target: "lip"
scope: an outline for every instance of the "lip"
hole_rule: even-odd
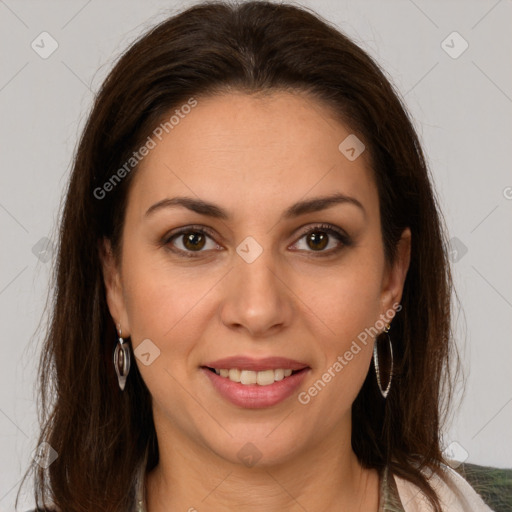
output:
[[[282,357],[275,356],[258,359],[240,355],[223,358],[215,361],[205,363],[203,366],[219,369],[229,369],[236,368],[241,370],[262,371],[269,369],[284,369],[301,370],[310,366],[306,363]]]
[[[228,378],[218,375],[204,366],[199,369],[204,373],[218,393],[224,398],[236,406],[244,408],[257,409],[265,408],[273,406],[283,401],[292,395],[302,383],[310,370],[309,366],[287,377],[282,380],[266,386],[262,386],[257,384],[250,385],[246,385],[232,381]],[[282,368],[282,366],[276,366],[276,368]]]

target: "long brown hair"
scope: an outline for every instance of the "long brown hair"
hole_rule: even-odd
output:
[[[134,43],[119,60],[101,87],[78,145],[62,215],[51,318],[40,361],[40,443],[47,442],[59,456],[46,470],[34,462],[25,475],[34,472],[36,505],[46,508],[49,500],[60,511],[126,511],[134,509],[134,475],[149,448],[148,472],[158,463],[158,450],[149,392],[135,364],[123,393],[119,390],[112,360],[117,335],[106,302],[98,245],[104,237],[109,238],[118,257],[128,189],[138,166],[128,169],[119,180],[114,177],[166,114],[190,100],[221,92],[242,91],[250,94],[277,90],[302,91],[328,106],[334,115],[353,130],[368,148],[379,196],[383,240],[387,262],[394,261],[396,245],[404,228],[409,227],[412,234],[411,260],[402,296],[402,310],[392,322],[395,371],[390,393],[385,401],[378,391],[372,366],[353,407],[352,446],[364,467],[380,469],[387,464],[393,473],[418,485],[439,512],[440,502],[421,470],[427,468],[437,471],[442,460],[440,435],[444,410],[452,393],[453,376],[450,370],[453,346],[450,326],[452,286],[443,224],[420,143],[402,101],[378,65],[345,35],[306,8],[265,2],[224,3],[201,3],[163,21]],[[105,192],[106,182],[114,184]]]

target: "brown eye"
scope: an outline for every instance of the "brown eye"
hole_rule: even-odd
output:
[[[175,232],[171,233],[165,236],[161,243],[162,245],[167,247],[173,252],[185,257],[197,257],[210,249],[222,249],[214,241],[212,235],[207,232],[205,228],[190,226]]]
[[[329,237],[326,233],[319,231],[315,231],[307,235],[307,243],[310,248],[314,250],[323,250],[327,246]]]
[[[205,234],[198,232],[188,232],[190,233],[181,234],[182,238],[182,242],[185,248],[189,250],[194,251],[200,250],[204,247],[205,243]]]
[[[327,256],[335,253],[346,247],[352,245],[352,239],[345,233],[341,230],[329,224],[314,226],[303,232],[298,242],[296,242],[297,248],[306,252],[313,253],[318,253],[317,256]],[[305,244],[305,249],[300,247],[300,244],[304,238]],[[334,242],[334,246],[329,249],[325,250],[332,243],[330,242]]]

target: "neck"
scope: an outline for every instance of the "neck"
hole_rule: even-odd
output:
[[[365,511],[377,511],[379,499],[379,476],[377,471],[362,468],[351,448],[349,435],[339,441],[335,435],[318,441],[314,446],[295,454],[293,458],[286,461],[255,465],[251,467],[229,461],[177,432],[165,436],[157,429],[159,444],[159,463],[146,477],[146,512],[162,512],[170,510],[180,510],[192,512],[208,509],[218,512],[229,512],[236,509],[245,512],[267,511],[274,512],[285,510],[292,512],[303,512],[307,510],[340,510],[348,512]],[[161,439],[169,439],[168,443],[161,443]]]

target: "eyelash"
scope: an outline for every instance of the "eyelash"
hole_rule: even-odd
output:
[[[342,244],[335,248],[325,251],[305,251],[313,253],[314,257],[326,257],[338,252],[344,247],[348,247],[352,245],[352,241],[350,237],[341,230],[330,224],[320,224],[310,227],[301,233],[297,241],[309,234],[320,231],[327,234],[335,237]],[[161,242],[162,246],[167,246],[170,251],[186,258],[195,258],[200,257],[200,254],[206,251],[186,251],[172,247],[168,247],[170,243],[181,235],[189,233],[199,233],[213,239],[213,233],[209,230],[201,226],[191,225],[176,232],[172,232],[164,237]]]

